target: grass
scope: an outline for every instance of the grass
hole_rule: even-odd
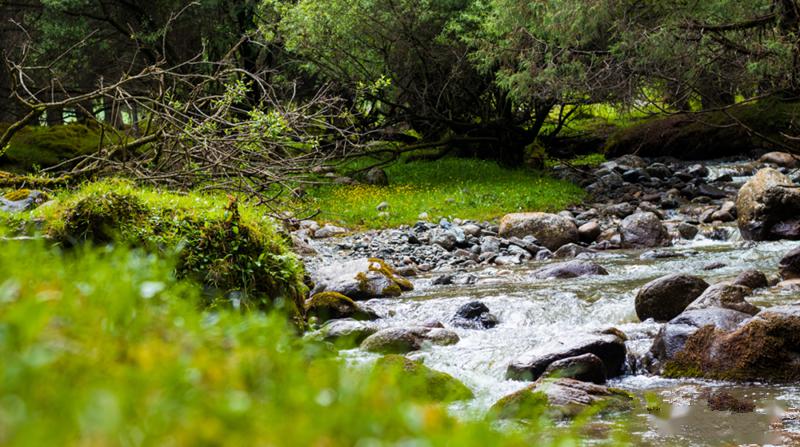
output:
[[[446,158],[438,161],[400,162],[386,168],[390,183],[387,187],[364,185],[342,186],[325,186],[310,191],[302,206],[322,210],[317,219],[356,228],[382,228],[415,223],[421,213],[427,213],[430,220],[438,221],[441,217],[483,220],[496,219],[507,213],[522,211],[559,211],[583,198],[584,193],[580,188],[568,182],[554,179],[537,172],[520,169],[515,170],[505,169],[490,161],[458,158]],[[382,212],[375,208],[383,202],[388,203],[388,208]]]
[[[30,242],[5,242],[0,254],[0,328],[0,444],[8,446],[143,446],[152,445],[377,446],[400,445],[431,446],[470,446],[577,445],[578,428],[554,429],[541,420],[516,431],[513,426],[500,430],[488,421],[454,419],[445,404],[406,395],[402,370],[392,374],[339,361],[329,347],[300,339],[282,315],[257,312],[242,313],[223,309],[202,311],[198,288],[174,277],[174,263],[152,254],[120,247],[81,248],[67,252]],[[609,444],[620,444],[620,430],[611,430]]]

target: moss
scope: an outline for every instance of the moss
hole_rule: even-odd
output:
[[[66,125],[52,126],[27,126],[15,134],[3,159],[3,164],[15,170],[26,171],[53,166],[63,161],[79,156],[95,152],[101,144],[101,133],[106,144],[114,144],[121,139],[114,129],[106,129],[104,134],[100,128],[76,123],[71,123]],[[8,126],[0,124],[0,133]]]
[[[321,323],[331,319],[344,318],[352,318],[358,320],[371,320],[376,319],[376,315],[359,307],[352,299],[338,292],[326,291],[312,295],[305,303],[304,306],[306,317],[316,317]]]
[[[33,211],[32,216],[46,220],[46,232],[57,242],[69,246],[90,242],[94,244],[119,243],[146,248],[151,251],[168,255],[176,254],[178,260],[177,275],[191,279],[206,285],[208,305],[229,304],[228,297],[236,297],[239,304],[249,308],[283,307],[296,315],[301,315],[307,289],[303,283],[303,267],[290,251],[271,220],[266,220],[256,211],[240,205],[237,200],[165,193],[161,191],[137,187],[130,182],[106,181],[84,185],[76,191],[63,193],[55,205],[40,213]]]
[[[17,201],[22,200],[26,198],[30,195],[31,191],[25,188],[14,190],[5,193],[3,197],[7,200],[12,201]]]
[[[369,269],[380,273],[395,283],[400,290],[413,290],[413,284],[408,280],[399,275],[384,261],[378,258],[369,258],[370,265]]]
[[[402,290],[397,284],[393,283],[388,285],[381,291],[381,296],[392,297],[396,297],[402,295]]]
[[[383,376],[390,380],[396,380],[395,385],[402,389],[403,393],[408,397],[415,400],[449,402],[474,398],[472,391],[459,381],[450,375],[443,372],[432,370],[420,362],[412,360],[400,355],[388,355],[379,359],[375,365],[375,371],[378,375]]]
[[[513,419],[536,420],[542,417],[547,410],[548,400],[547,396],[542,392],[538,391],[534,391],[535,385],[532,385],[519,391],[506,396],[497,401],[490,409],[487,415],[488,419]]]

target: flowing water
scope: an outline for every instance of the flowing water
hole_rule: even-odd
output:
[[[716,241],[703,238],[680,242],[666,250],[678,256],[651,260],[640,259],[641,251],[612,251],[593,254],[592,259],[605,267],[610,275],[560,280],[536,280],[530,273],[548,262],[533,262],[517,268],[485,268],[471,272],[478,278],[475,285],[430,287],[430,277],[417,279],[416,290],[398,299],[370,300],[367,305],[385,317],[377,322],[384,327],[412,326],[433,320],[447,322],[461,305],[477,300],[484,302],[501,323],[491,330],[454,329],[462,340],[453,346],[433,346],[413,354],[431,368],[447,372],[460,379],[475,392],[477,399],[454,406],[453,411],[465,417],[480,417],[498,398],[525,387],[527,383],[504,379],[507,365],[519,355],[536,346],[571,333],[616,327],[628,334],[628,351],[641,354],[647,351],[660,324],[639,322],[634,310],[634,295],[641,285],[665,274],[682,272],[700,276],[710,283],[731,279],[745,269],[756,268],[770,275],[776,275],[778,261],[796,242],[751,243],[739,240],[735,226],[728,226],[732,236],[728,241]],[[649,375],[630,367],[625,375],[610,382],[612,386],[626,389],[638,395],[657,395],[664,403],[658,414],[638,413],[630,423],[632,436],[639,443],[659,445],[773,444],[780,439],[774,424],[800,406],[800,386],[788,385],[742,384],[697,380],[675,380]],[[720,388],[756,403],[756,412],[739,414],[710,410],[701,395],[704,391]],[[761,307],[800,302],[800,293],[765,289],[747,299]],[[357,349],[343,354],[355,360],[373,357]],[[731,170],[723,166],[712,170],[712,176]],[[713,264],[725,265],[711,270],[703,269]]]

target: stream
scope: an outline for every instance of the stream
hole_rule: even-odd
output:
[[[532,261],[519,266],[482,266],[468,271],[478,279],[471,285],[432,286],[433,273],[414,279],[415,290],[393,299],[374,299],[363,303],[384,317],[376,322],[382,327],[411,326],[434,320],[447,322],[461,305],[477,300],[483,302],[499,320],[499,325],[489,330],[450,328],[458,333],[461,341],[451,346],[433,346],[408,355],[412,358],[422,359],[427,366],[454,375],[474,391],[476,399],[453,405],[452,411],[463,418],[482,417],[491,405],[504,396],[526,386],[530,383],[508,380],[504,376],[509,362],[530,349],[566,334],[615,327],[627,334],[627,350],[637,358],[648,350],[661,323],[639,322],[634,309],[634,300],[638,287],[668,273],[687,273],[701,277],[711,284],[733,278],[745,269],[755,268],[775,277],[779,259],[798,244],[791,241],[753,243],[741,240],[734,222],[723,226],[733,235],[726,241],[712,240],[699,236],[692,241],[680,240],[659,252],[670,252],[675,256],[644,259],[640,257],[645,250],[617,250],[579,255],[605,266],[610,275],[548,280],[533,279],[531,271],[557,261]],[[800,386],[753,383],[748,384],[689,379],[667,379],[649,374],[629,364],[623,376],[609,381],[609,385],[627,390],[641,397],[657,395],[663,402],[661,409],[653,414],[646,412],[635,414],[628,423],[634,443],[648,445],[778,444],[783,439],[780,431],[793,430],[790,420],[796,408],[800,408]],[[711,410],[701,395],[709,390],[720,388],[756,404],[756,410],[747,414]],[[800,292],[767,288],[756,291],[747,301],[761,307],[800,302]],[[355,361],[373,359],[377,356],[354,348],[341,354]],[[712,168],[715,174],[735,171],[721,164]],[[735,177],[736,183],[743,183],[747,178]]]

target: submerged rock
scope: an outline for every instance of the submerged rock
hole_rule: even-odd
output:
[[[476,301],[465,304],[457,310],[455,315],[452,320],[452,324],[457,327],[477,329],[487,329],[495,327],[498,322],[497,318],[491,314],[489,308],[481,302]]]
[[[605,368],[605,376],[610,377],[615,377],[621,374],[626,356],[626,348],[623,338],[615,333],[599,333],[595,334],[575,333],[538,347],[524,354],[510,363],[507,368],[506,377],[510,379],[533,381],[541,377],[550,365],[554,362],[587,354],[592,354],[601,360]]]
[[[800,239],[800,191],[787,176],[772,168],[765,168],[757,172],[755,176],[744,184],[737,195],[736,206],[738,213],[738,224],[742,237],[747,240],[757,240]]]
[[[684,274],[672,274],[654,280],[644,285],[637,294],[635,301],[635,306],[637,315],[641,321],[652,318],[658,321],[667,321],[677,316],[691,303],[701,295],[709,286],[702,278]]]
[[[527,236],[533,236],[542,245],[552,251],[556,250],[560,247],[569,243],[576,243],[579,239],[578,230],[572,220],[559,215],[535,212],[537,213],[515,213],[505,215],[500,222],[499,235],[506,238],[513,237],[523,238]]]
[[[497,419],[524,419],[535,420],[545,415],[553,419],[569,419],[577,416],[588,409],[599,410],[601,414],[605,414],[630,410],[633,406],[634,400],[630,394],[621,390],[591,383],[564,378],[552,380],[542,380],[498,400],[489,411],[491,417]]]
[[[354,300],[363,300],[382,297],[395,297],[400,295],[403,291],[412,290],[413,286],[410,281],[395,273],[392,267],[380,259],[370,258],[354,260],[326,266],[311,274],[315,285],[312,295],[324,292],[335,292]]]
[[[451,345],[456,343],[460,340],[457,334],[446,329],[425,327],[413,327],[409,328],[389,328],[378,331],[366,338],[361,344],[361,348],[367,351],[373,352],[402,354],[422,349],[426,344],[437,345]]]
[[[574,261],[563,262],[543,267],[534,271],[532,274],[535,279],[549,279],[553,278],[560,279],[574,278],[583,276],[596,275],[608,275],[607,270],[598,264],[588,261],[572,260]]]

